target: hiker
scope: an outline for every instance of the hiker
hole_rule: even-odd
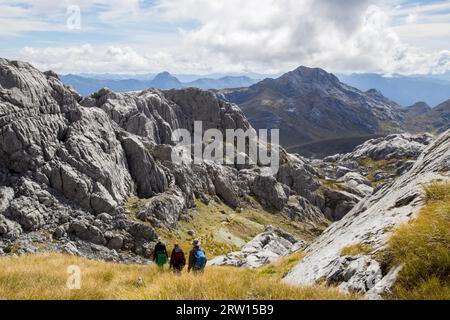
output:
[[[158,241],[154,248],[153,261],[162,269],[167,262],[168,260],[168,255],[166,247],[167,246],[163,243],[161,238],[158,238]]]
[[[204,250],[200,248],[201,244],[200,241],[196,239],[192,242],[193,248],[190,252],[189,258],[189,262],[188,271],[189,273],[192,269],[195,273],[199,272],[203,272],[206,265],[207,260],[206,255]]]
[[[182,270],[186,264],[186,262],[185,255],[183,251],[179,246],[179,244],[174,244],[174,247],[171,254],[170,263],[170,268],[171,270],[172,268],[175,273],[181,273]]]

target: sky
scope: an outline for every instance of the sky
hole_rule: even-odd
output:
[[[247,73],[277,74],[291,70],[301,65],[323,68],[331,72],[347,73],[356,72],[372,72],[386,74],[438,74],[450,71],[450,1],[373,0],[107,0],[0,0],[0,57],[29,61],[41,70],[53,70],[60,73],[114,73],[141,74],[165,71],[178,74]]]

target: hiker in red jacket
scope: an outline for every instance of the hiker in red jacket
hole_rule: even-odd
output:
[[[178,244],[174,244],[174,247],[171,254],[170,263],[170,268],[176,273],[181,273],[182,270],[186,264],[185,254]]]

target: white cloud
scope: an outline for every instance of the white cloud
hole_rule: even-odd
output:
[[[442,70],[443,66],[438,64],[446,55],[446,47],[434,52],[405,43],[402,37],[406,28],[415,32],[415,36],[434,34],[437,38],[449,38],[448,28],[437,30],[446,24],[411,25],[412,21],[421,15],[450,7],[448,3],[415,7],[411,8],[386,6],[386,2],[373,0],[369,1],[297,0],[256,0],[217,2],[206,0],[170,0],[161,2],[160,7],[167,19],[191,19],[200,21],[200,26],[192,30],[185,30],[183,34],[186,46],[193,49],[201,48],[205,56],[215,55],[227,60],[229,65],[236,61],[250,69],[262,72],[269,70],[276,71],[291,69],[300,64],[318,66],[334,71],[369,71],[389,73],[424,73]],[[405,16],[407,26],[392,28],[393,21],[400,16]],[[432,19],[440,19],[438,15]],[[415,18],[410,15],[416,14]]]
[[[144,55],[127,46],[110,46],[104,47],[85,44],[86,45],[63,48],[37,48],[27,47],[21,50],[20,54],[23,59],[31,62],[37,67],[42,70],[53,70],[64,73],[83,72],[128,72],[143,73],[160,68],[166,63],[170,63],[171,57],[156,53],[152,55]]]
[[[125,41],[111,43],[91,42],[80,47],[64,44],[67,48],[36,48],[35,44],[21,50],[21,58],[35,63],[45,69],[53,69],[59,72],[151,72],[165,70],[181,73],[193,72],[198,73],[252,71],[266,73],[284,72],[300,65],[318,66],[334,72],[368,71],[390,73],[423,73],[443,71],[450,68],[448,61],[448,45],[442,39],[450,39],[450,25],[441,11],[450,8],[450,3],[414,6],[399,6],[387,5],[385,0],[350,0],[346,1],[324,0],[233,0],[222,1],[202,0],[159,0],[155,6],[143,8],[140,0],[80,0],[82,10],[101,7],[96,20],[111,26],[110,33],[118,31],[116,23],[124,23],[120,33],[129,35]],[[5,6],[14,11],[12,16],[21,17],[32,11],[34,16],[57,11],[73,2],[68,0],[63,0],[54,8],[54,1],[46,0],[41,1],[31,0],[26,1],[30,6],[25,8],[13,7],[0,0],[0,7]],[[30,19],[28,28],[51,29],[52,24],[45,21]],[[21,33],[27,29],[27,23],[18,18],[11,29]],[[146,29],[150,21],[161,21],[161,32]],[[172,31],[164,30],[164,24],[172,25]],[[6,18],[0,13],[0,22]],[[178,25],[178,32],[173,28]]]

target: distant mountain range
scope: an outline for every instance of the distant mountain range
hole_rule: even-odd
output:
[[[203,89],[219,89],[232,88],[247,87],[252,85],[258,81],[245,76],[227,76],[219,79],[203,78],[197,80],[183,84],[188,87],[193,87]]]
[[[374,89],[363,91],[343,83],[335,76],[321,69],[315,68],[300,67],[295,70],[287,73],[276,79],[266,79],[249,87],[236,89],[227,89],[218,91],[223,99],[239,104],[253,126],[258,129],[280,128],[281,144],[291,152],[296,152],[309,156],[319,157],[336,153],[350,151],[357,145],[370,138],[391,133],[406,131],[419,132],[425,131],[434,132],[441,132],[450,127],[450,100],[433,109],[425,103],[418,104],[405,108],[384,96],[381,92]]]
[[[90,95],[106,86],[116,92],[138,91],[150,88],[155,88],[163,90],[176,89],[180,89],[186,87],[193,87],[203,89],[213,89],[236,88],[249,86],[259,81],[245,76],[225,76],[217,79],[213,78],[196,78],[193,76],[181,76],[191,81],[182,82],[175,76],[167,72],[163,72],[153,76],[150,74],[146,75],[134,76],[136,78],[127,78],[127,75],[102,74],[103,75],[75,75],[71,74],[65,75],[61,75],[60,78],[64,84],[71,86],[84,96]]]
[[[338,77],[318,68],[300,67],[275,79],[267,78],[259,82],[246,76],[227,76],[219,78],[200,78],[192,80],[192,76],[185,76],[189,81],[182,82],[175,76],[167,72],[154,75],[141,75],[139,79],[123,79],[117,74],[91,75],[96,78],[77,75],[67,75],[59,77],[65,84],[73,86],[77,91],[86,96],[104,87],[108,87],[116,92],[140,91],[151,87],[165,90],[192,87],[204,89],[213,89],[225,100],[238,104],[242,109],[253,126],[258,129],[280,128],[281,144],[290,151],[317,157],[344,152],[349,152],[356,146],[368,139],[402,131],[421,132],[441,132],[450,127],[450,101],[442,102],[450,98],[450,84],[442,74],[441,79],[427,77],[417,78],[397,76],[388,78],[373,74],[363,74]],[[431,107],[439,104],[435,109]]]
[[[184,74],[174,75],[167,72],[157,74],[91,74],[61,75],[60,77],[65,84],[72,86],[83,95],[88,95],[104,87],[108,87],[117,92],[137,91],[152,87],[160,89],[177,89],[185,87],[194,87],[204,89],[218,89],[248,87],[256,83],[261,79],[278,76],[252,73],[247,75],[233,74],[212,74],[204,76]],[[388,77],[379,74],[367,73],[356,74],[337,74],[339,80],[362,91],[376,89],[386,97],[404,107],[414,105],[417,101],[422,101],[433,107],[450,98],[450,73],[438,75],[425,75],[408,76],[396,75]]]
[[[407,76],[395,75],[391,77],[387,77],[377,74],[363,74],[337,75],[342,82],[364,91],[374,88],[381,92],[385,96],[403,106],[409,106],[419,101],[423,101],[432,106],[436,106],[443,101],[450,99],[450,73],[441,75],[419,76]]]

